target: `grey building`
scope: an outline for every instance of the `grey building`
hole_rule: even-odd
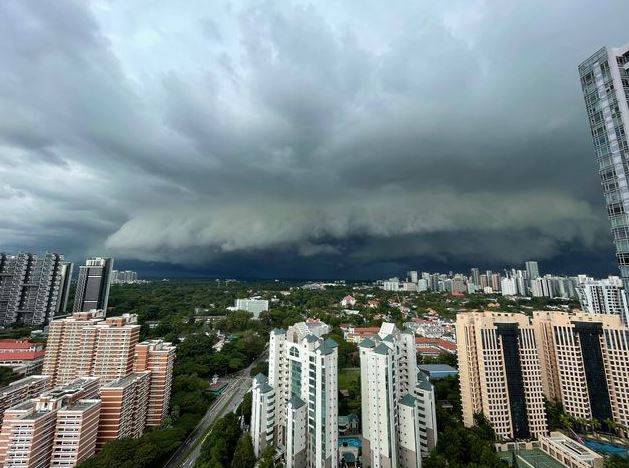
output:
[[[618,48],[602,48],[582,63],[578,67],[593,143],[596,161],[611,227],[612,236],[616,249],[616,255],[623,281],[626,288],[629,281],[629,193],[627,175],[629,168],[629,148],[627,142],[627,127],[629,120],[628,94],[629,90],[629,45]]]
[[[540,276],[538,262],[536,261],[526,261],[525,263],[525,267],[527,274],[527,276],[529,280],[533,280],[539,277]]]
[[[34,325],[42,325],[50,321],[53,317],[64,313],[66,308],[73,263],[65,262],[62,255],[55,253],[46,253],[42,255],[21,252],[16,255],[0,253],[0,325],[5,326],[13,324]]]
[[[93,257],[86,259],[86,264],[79,267],[79,273],[77,282],[73,312],[88,311],[92,309],[101,309],[106,310],[107,306],[113,265],[113,258]]]

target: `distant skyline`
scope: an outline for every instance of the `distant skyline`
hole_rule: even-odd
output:
[[[498,268],[538,259],[542,273],[618,274],[579,82],[578,64],[603,46],[629,43],[627,1],[559,0],[555,2],[422,1],[298,2],[289,0],[189,2],[184,10],[177,2],[99,0],[82,2],[6,0],[0,3],[0,61],[0,251],[59,251],[78,263],[91,254],[116,257],[115,268],[137,270],[141,276],[212,276],[250,278],[323,278],[372,279],[400,274],[411,267],[433,271],[466,271],[472,266]]]

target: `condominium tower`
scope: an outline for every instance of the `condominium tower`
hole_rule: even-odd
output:
[[[113,258],[93,257],[87,259],[85,265],[79,267],[79,273],[77,281],[73,312],[88,311],[94,309],[107,309],[113,263]]]
[[[103,383],[126,376],[132,372],[134,363],[135,347],[139,339],[140,325],[137,324],[137,316],[133,314],[104,318],[104,311],[93,310],[88,312],[78,312],[67,318],[52,321],[49,328],[49,336],[44,361],[43,374],[52,376],[53,386],[65,383],[82,376],[92,376],[100,378]]]
[[[626,436],[629,425],[629,388],[627,376],[629,375],[629,329],[622,322],[618,315],[600,314],[535,311],[533,321],[539,346],[540,359],[542,366],[542,378],[545,396],[550,400],[561,402],[566,412],[575,417],[589,420],[596,419],[602,422],[611,419],[621,427]]]
[[[307,323],[301,322],[286,329],[275,329],[270,333],[269,348],[269,372],[268,383],[262,378],[254,378],[251,429],[256,455],[271,439],[283,453],[285,466],[289,468],[309,467],[314,468],[332,468],[338,465],[338,398],[337,343],[313,333],[318,327],[310,329]]]
[[[72,264],[64,261],[63,255],[55,253],[46,253],[42,255],[31,253],[19,253],[15,255],[0,253],[0,325],[5,326],[16,323],[27,325],[43,325],[49,321],[56,315],[62,314],[66,308],[72,270]]]
[[[582,63],[578,67],[593,144],[607,210],[611,225],[611,230],[616,249],[616,255],[623,281],[627,287],[629,280],[629,149],[627,141],[627,133],[629,129],[629,45],[618,48],[603,47]]]
[[[148,370],[143,372],[135,372],[102,385],[100,390],[101,406],[101,412],[98,430],[97,449],[100,450],[105,443],[118,438],[136,438],[142,435],[147,424],[147,414],[150,403],[150,384],[151,374]]]
[[[625,324],[629,324],[629,306],[625,290],[621,279],[614,276],[601,280],[595,280],[591,278],[580,276],[578,285],[576,289],[582,310],[592,314],[617,314]]]
[[[73,381],[62,387],[47,391],[32,399],[27,400],[6,410],[0,434],[0,466],[31,467],[74,467],[95,453],[101,402],[98,398],[98,380],[94,378],[81,378]]]
[[[534,328],[529,318],[522,314],[485,312],[457,313],[456,331],[461,393],[464,424],[469,427],[474,424],[474,414],[483,413],[494,429],[498,436],[507,439],[521,439],[534,438],[547,433],[547,424],[543,399],[543,390],[540,365]]]
[[[173,369],[175,358],[175,353],[176,347],[169,343],[162,340],[151,340],[140,343],[135,346],[134,369],[135,373],[150,371],[150,391],[148,400],[149,404],[146,417],[146,426],[159,427],[168,413]]]
[[[418,370],[416,360],[415,335],[410,332],[400,332],[393,323],[384,323],[377,334],[370,338],[366,338],[359,344],[361,375],[362,433],[363,466],[370,468],[417,468],[421,466],[421,458],[436,444],[436,421],[434,401],[434,390],[426,377]]]

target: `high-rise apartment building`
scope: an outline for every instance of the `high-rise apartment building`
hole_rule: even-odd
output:
[[[142,435],[147,424],[147,411],[149,407],[151,374],[148,370],[143,372],[135,372],[105,384],[100,388],[100,397],[102,402],[98,432],[97,447],[99,451],[105,443],[118,438],[136,438]]]
[[[13,406],[35,397],[47,390],[51,387],[51,380],[50,376],[40,375],[34,375],[16,381],[0,389],[0,425],[1,425],[4,413],[7,409]]]
[[[128,314],[104,319],[104,311],[75,312],[71,317],[52,321],[49,328],[49,337],[44,360],[43,374],[52,376],[53,385],[63,384],[81,376],[92,376],[100,378],[103,383],[125,376],[132,372],[135,347],[139,339],[140,325],[137,324],[137,315]]]
[[[418,370],[418,374],[417,385],[413,396],[415,397],[417,408],[416,415],[417,413],[419,441],[422,457],[428,456],[431,450],[436,447],[438,430],[437,425],[435,392],[434,387],[430,381],[429,376],[423,372]]]
[[[101,401],[97,398],[98,388],[98,380],[94,378],[81,378],[62,387],[47,391],[34,398],[18,404],[5,411],[4,419],[0,433],[0,466],[47,467],[75,466],[95,453],[96,440]]]
[[[625,430],[629,425],[629,329],[621,321],[619,315],[605,314],[591,314],[583,312],[576,313],[535,311],[533,321],[538,340],[543,379],[544,393],[549,400],[561,401],[566,412],[578,418],[589,419],[596,419],[602,422],[610,417]]]
[[[529,280],[533,280],[539,277],[540,276],[538,262],[536,261],[526,261],[525,264],[525,268],[527,273],[527,277]]]
[[[384,323],[378,333],[370,338],[364,339],[360,344],[361,386],[363,453],[363,466],[370,468],[413,467],[420,467],[422,455],[428,452],[436,442],[436,422],[434,404],[434,393],[432,386],[424,376],[418,380],[419,371],[416,362],[415,336],[410,332],[401,332],[391,323]]]
[[[616,249],[616,255],[623,281],[627,287],[629,276],[629,149],[626,136],[629,129],[629,45],[618,48],[602,48],[582,63],[578,67],[593,144],[604,197],[611,226],[611,230]]]
[[[55,253],[46,253],[42,255],[31,253],[19,253],[15,255],[0,253],[0,325],[7,326],[15,323],[27,325],[44,325],[56,315],[62,314],[66,308],[72,268],[72,264],[64,261],[63,256]]]
[[[137,272],[128,270],[122,271],[116,270],[112,270],[111,277],[111,284],[131,284],[138,281],[138,277]]]
[[[497,435],[506,439],[524,439],[547,434],[547,424],[543,399],[543,389],[540,364],[534,328],[529,318],[522,314],[486,312],[457,313],[456,331],[461,393],[464,424],[469,427],[474,424],[474,414],[483,413],[494,429]]]
[[[268,383],[268,378],[263,374],[259,374],[253,379],[252,392],[252,412],[250,426],[250,432],[255,453],[258,457],[266,447],[273,443],[275,422],[275,391]]]
[[[617,277],[611,276],[603,280],[596,280],[586,277],[580,277],[576,290],[582,309],[587,312],[593,314],[617,314],[625,324],[629,324],[629,306],[623,284],[622,280]]]
[[[171,344],[162,340],[151,340],[137,344],[135,348],[134,367],[134,372],[150,371],[150,389],[146,419],[146,426],[159,427],[167,415],[170,400],[172,376],[176,347]]]
[[[306,466],[314,468],[335,467],[338,462],[338,398],[337,343],[330,339],[325,339],[312,333],[306,323],[297,323],[286,330],[276,329],[271,332],[269,343],[269,375],[267,384],[271,392],[260,379],[253,380],[252,431],[255,447],[259,452],[271,435],[278,447],[284,447],[284,460],[286,468],[296,468]],[[275,402],[271,404],[273,391]]]
[[[79,273],[77,281],[73,312],[78,312],[87,311],[95,309],[101,309],[106,311],[107,307],[111,280],[111,274],[113,266],[113,258],[93,257],[87,259],[85,265],[79,267]]]

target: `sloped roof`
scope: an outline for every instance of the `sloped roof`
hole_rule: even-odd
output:
[[[293,395],[289,401],[289,404],[293,407],[291,408],[296,409],[300,408],[305,405],[305,402],[300,398],[296,395]]]
[[[415,396],[414,398],[411,394],[407,393],[400,401],[400,404],[411,407],[415,407],[416,401]]]
[[[384,355],[389,355],[390,350],[391,349],[384,344],[385,343],[380,343],[379,345],[375,347],[374,352]]]
[[[255,382],[259,384],[268,382],[268,378],[262,373],[258,373],[254,378]]]
[[[375,346],[375,342],[369,338],[365,338],[360,342],[359,347],[369,348],[373,348]]]

